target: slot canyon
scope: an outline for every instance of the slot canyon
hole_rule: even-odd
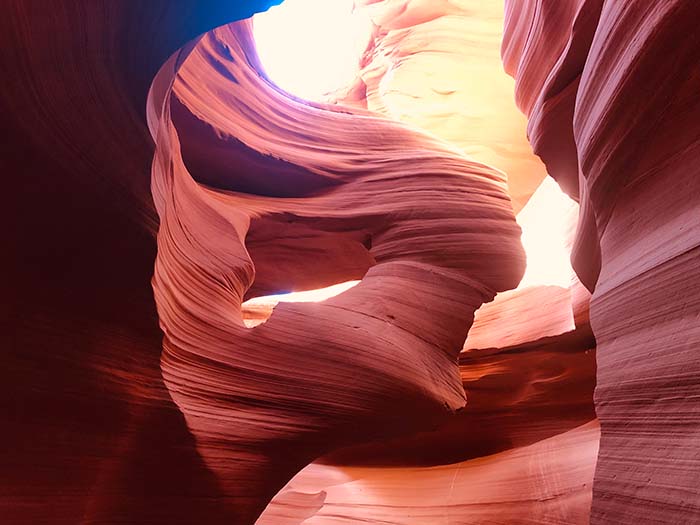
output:
[[[700,29],[700,2],[686,0],[3,0],[2,19],[3,209],[7,215],[3,324],[0,472],[0,523],[9,525],[226,524],[235,525],[700,524]]]

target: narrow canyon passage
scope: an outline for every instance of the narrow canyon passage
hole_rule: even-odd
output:
[[[544,172],[524,138],[524,123],[512,99],[492,91],[469,92],[463,85],[470,71],[455,72],[441,63],[430,80],[443,90],[400,81],[404,73],[442,48],[443,59],[491,74],[504,91],[513,89],[498,56],[500,25],[496,8],[483,15],[482,31],[492,31],[491,47],[475,57],[469,41],[455,45],[455,31],[473,21],[474,13],[444,8],[409,13],[401,25],[374,4],[371,8],[372,35],[363,32],[352,76],[308,102],[282,90],[269,80],[255,48],[254,22],[244,21],[214,30],[202,38],[179,67],[170,98],[151,102],[164,110],[152,132],[158,142],[153,187],[161,222],[154,288],[165,338],[162,365],[165,382],[196,440],[198,452],[217,477],[242,523],[250,521],[300,468],[324,455],[323,463],[340,465],[392,463],[402,482],[383,497],[393,502],[396,523],[450,522],[455,504],[463,506],[461,516],[486,519],[470,494],[449,489],[456,482],[456,469],[470,471],[470,459],[531,445],[593,420],[594,343],[587,320],[587,295],[576,282],[567,260],[578,207],[549,182],[530,200]],[[587,516],[598,435],[595,423],[571,436],[587,452],[580,456],[554,441],[547,456],[561,481],[525,472],[496,484],[493,490],[534,483],[533,501],[544,496],[577,501],[559,520],[580,520]],[[280,303],[272,310],[241,308],[242,299],[271,292],[311,289],[359,278],[358,284],[321,303]],[[421,512],[408,512],[402,494],[426,475],[445,497],[411,501]],[[372,520],[372,502],[346,495],[350,509],[338,521]],[[331,522],[317,496],[330,488],[317,480],[304,513]],[[509,191],[516,194],[530,262],[527,273]],[[479,120],[485,111],[494,121],[457,134],[452,119]],[[516,173],[509,178],[473,158],[499,159]],[[411,113],[395,110],[402,89],[414,90]],[[309,471],[303,471],[279,494],[278,502],[295,493]],[[535,300],[547,308],[537,324],[524,318]],[[476,309],[521,282],[521,286],[478,311],[475,329],[464,343]],[[261,520],[297,519],[273,506]],[[362,475],[372,477],[383,478],[388,471],[376,465]],[[534,512],[527,498],[512,513]],[[429,34],[432,47],[409,51]],[[506,312],[515,329],[497,325]],[[557,233],[538,214],[562,225]],[[385,19],[392,25],[385,28],[373,22]],[[283,64],[294,67],[292,52]],[[522,123],[519,135],[511,121]]]
[[[695,351],[700,341],[699,249],[700,37],[694,26],[700,7],[695,1],[525,0],[304,0],[236,2],[155,0],[145,3],[76,0],[52,7],[38,0],[11,0],[3,6],[0,103],[6,128],[3,161],[10,223],[7,326],[0,462],[0,514],[4,523],[343,525],[362,523],[417,525],[502,523],[620,524],[700,522],[700,364]]]
[[[214,471],[244,523],[256,517],[280,487],[311,460],[345,446],[432,428],[466,402],[456,362],[475,310],[499,291],[515,287],[523,274],[524,257],[502,174],[452,151],[449,146],[409,128],[365,112],[318,107],[295,101],[258,77],[248,21],[217,29],[201,39],[181,66],[154,136],[158,142],[153,178],[154,197],[161,220],[158,255],[153,285],[165,339],[162,368],[166,386],[185,416],[204,461]],[[325,302],[279,305],[264,324],[247,329],[240,313],[241,300],[255,291],[317,286],[362,276],[360,284]],[[221,190],[237,184],[228,142],[235,141],[259,172],[247,171],[251,183],[274,174],[271,156],[321,180],[309,189],[294,187],[295,197],[272,196]],[[195,118],[213,126],[209,143],[198,139],[195,152],[187,146]],[[225,174],[217,187],[196,184],[198,171]],[[186,170],[191,157],[197,169]]]

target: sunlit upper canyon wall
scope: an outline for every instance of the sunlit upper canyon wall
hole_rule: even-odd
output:
[[[694,350],[700,338],[698,175],[700,47],[694,25],[700,6],[685,1],[509,0],[496,2],[412,0],[291,0],[270,9],[272,2],[75,2],[53,7],[37,0],[4,4],[2,108],[7,128],[4,162],[13,236],[7,287],[11,303],[4,380],[0,512],[4,523],[213,523],[269,525],[515,523],[692,523],[700,521],[699,372]]]

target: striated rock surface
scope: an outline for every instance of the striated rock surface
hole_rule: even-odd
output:
[[[358,105],[429,132],[455,145],[471,157],[508,173],[509,190],[516,213],[521,209],[546,175],[543,165],[532,153],[524,132],[526,124],[512,98],[513,82],[503,71],[499,52],[503,28],[503,6],[497,2],[414,0],[356,0],[354,9],[371,20],[375,28],[372,38],[362,58],[356,82],[334,94],[328,99],[347,105]]]
[[[700,521],[698,341],[700,315],[698,197],[700,42],[695,26],[700,9],[693,1],[532,0],[493,2],[406,0],[356,1],[375,27],[354,82],[322,103],[304,101],[273,86],[255,55],[248,17],[275,2],[77,2],[48,6],[46,2],[9,0],[2,5],[3,208],[8,213],[2,276],[9,307],[4,308],[0,508],[3,523],[258,523],[279,525],[361,523],[692,523]],[[560,220],[577,275],[535,272],[539,246],[537,209],[548,206],[544,167],[529,150],[524,114],[530,143],[550,174],[580,205],[566,204],[550,222]],[[247,301],[267,295],[325,287],[348,281],[360,282],[321,302]]]
[[[504,181],[500,173],[469,160],[451,147],[394,122],[368,114],[302,103],[275,89],[256,70],[249,23],[243,22],[212,31],[201,39],[179,69],[173,91],[178,109],[170,115],[170,100],[158,98],[159,86],[169,67],[161,71],[151,98],[151,128],[157,143],[153,175],[154,198],[161,220],[153,286],[164,336],[162,370],[170,394],[184,414],[203,460],[216,475],[241,523],[250,522],[293,475],[312,460],[342,446],[433,427],[465,402],[456,362],[475,310],[499,291],[517,286],[525,261]],[[363,281],[343,294],[320,303],[279,304],[267,322],[249,330],[239,311],[244,297],[260,291],[319,286],[358,277]],[[294,196],[270,195],[249,186],[245,194],[237,190],[236,172],[224,175],[232,150],[250,159],[250,183],[273,175],[278,161],[316,177],[310,189],[296,187]],[[212,127],[210,141],[190,151],[187,139],[198,130],[195,119]],[[224,174],[217,187],[197,183],[199,171]]]
[[[700,187],[698,174],[700,55],[698,35],[692,26],[700,13],[698,3],[686,1],[646,2],[604,2],[590,1],[506,1],[506,27],[503,49],[505,68],[516,76],[516,98],[530,118],[529,138],[558,182],[581,201],[581,213],[573,262],[581,281],[593,292],[590,310],[591,325],[597,340],[598,366],[595,402],[601,425],[601,444],[595,477],[591,523],[693,523],[700,520],[700,458],[698,454],[700,365],[694,351],[700,340],[697,321],[700,315],[698,198]],[[545,47],[543,37],[551,40]]]
[[[0,423],[0,519],[4,524],[146,523],[150,524],[235,523],[214,477],[196,451],[194,440],[162,380],[160,366],[162,341],[150,284],[156,252],[157,219],[150,191],[150,172],[154,148],[146,123],[145,106],[152,79],[169,56],[201,33],[266,8],[271,2],[150,1],[146,2],[8,0],[0,4],[2,143],[3,203],[2,320]]]
[[[336,467],[312,464],[297,475],[273,501],[256,525],[290,524],[319,525],[347,525],[357,523],[388,523],[400,525],[413,525],[453,523],[551,523],[570,524],[587,522],[591,496],[590,487],[598,445],[599,429],[595,421],[539,442],[532,445],[458,463],[427,468],[402,468]]]
[[[512,100],[470,88],[471,102],[459,94],[466,79],[490,72],[501,94],[511,87],[506,76],[495,76],[501,16],[491,8],[482,36],[489,49],[483,54],[460,36],[471,19],[466,8],[420,2],[369,5],[380,28],[364,72],[392,88],[384,92],[367,79],[373,94],[356,108],[303,102],[274,88],[260,72],[246,22],[198,35],[268,6],[254,3],[159,2],[137,5],[95,1],[51,8],[32,1],[4,4],[2,64],[7,76],[0,100],[5,115],[7,196],[17,229],[7,285],[12,302],[8,350],[2,357],[5,382],[0,509],[5,523],[252,523],[279,489],[283,488],[265,518],[273,523],[332,522],[328,512],[345,500],[344,519],[411,521],[405,503],[383,508],[380,500],[420,487],[429,489],[413,522],[439,515],[469,521],[516,515],[498,510],[500,488],[529,494],[511,512],[537,512],[541,519],[584,520],[597,433],[592,426],[562,434],[592,419],[593,341],[566,288],[541,286],[504,296],[481,314],[466,350],[464,342],[475,311],[499,291],[516,287],[525,268],[514,211],[524,204],[544,174],[522,138],[522,120],[514,120]],[[322,455],[309,469],[333,473],[332,463],[350,466],[377,485],[379,496],[355,505],[351,492],[332,490],[333,480],[322,476],[312,491],[283,489],[291,477]],[[245,313],[258,327],[246,328],[241,302],[265,294],[320,287],[359,278],[359,285],[321,304],[284,304]],[[391,93],[395,89],[408,93],[417,69],[455,50],[435,72],[436,84],[415,98],[415,120]],[[510,330],[495,320],[521,316],[530,299],[544,299],[552,314]],[[378,57],[393,50],[407,55],[391,67],[408,76],[400,82],[381,71]],[[465,489],[488,474],[498,480],[475,501]],[[439,125],[447,111],[469,126],[460,143],[459,125]],[[460,77],[453,66],[469,59],[475,70]],[[543,464],[559,482],[522,467]],[[508,189],[504,174],[463,154],[513,172]],[[423,54],[420,42],[428,40],[437,47]],[[440,97],[446,103],[436,112],[427,111]],[[540,505],[550,495],[557,504]]]
[[[346,521],[509,520],[521,512],[555,522],[585,521],[597,435],[591,405],[594,352],[586,314],[566,287],[537,285],[502,296],[479,314],[469,343],[464,344],[475,311],[500,291],[516,287],[525,268],[514,211],[526,202],[544,174],[524,142],[511,100],[496,94],[510,90],[510,79],[496,74],[500,13],[491,7],[480,37],[489,47],[484,53],[461,36],[470,23],[486,13],[434,2],[372,3],[378,31],[364,68],[369,96],[353,108],[304,102],[277,90],[260,72],[246,22],[206,32],[268,6],[256,3],[162,2],[134,5],[96,0],[48,8],[44,2],[7,2],[3,7],[3,83],[0,100],[8,130],[3,159],[12,238],[6,287],[11,299],[7,350],[2,357],[4,381],[0,500],[3,523],[252,523],[281,488],[263,521],[285,523]],[[353,279],[362,283],[324,302],[242,310],[244,300],[267,294],[321,287]],[[393,90],[409,94],[417,71],[440,56],[447,60],[434,70],[436,85],[415,95],[415,118]],[[376,496],[356,499],[357,481],[334,490],[336,469],[348,470],[375,487]],[[470,82],[471,101],[460,95],[465,79],[492,74],[494,95]],[[547,305],[548,313],[529,323],[520,320],[534,299]],[[382,71],[380,55],[406,53],[392,64],[396,78]],[[523,493],[522,501],[505,510],[504,494]],[[503,173],[479,162],[491,163],[513,173],[508,188]],[[461,76],[453,66],[470,61],[475,69]],[[424,487],[422,501],[399,501]],[[487,479],[495,480],[479,494],[471,488]],[[286,487],[297,472],[322,456]],[[446,112],[458,119],[444,127]],[[312,484],[307,472],[322,472]],[[430,40],[436,49],[420,50]]]

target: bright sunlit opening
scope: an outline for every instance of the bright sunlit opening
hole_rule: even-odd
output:
[[[570,262],[570,242],[572,229],[578,215],[578,204],[565,194],[551,177],[546,177],[526,205],[517,216],[517,220],[523,231],[521,240],[527,256],[527,267],[519,288],[537,285],[555,285],[563,287],[570,287],[573,273]]]
[[[319,302],[338,295],[351,288],[360,282],[359,280],[345,282],[319,289],[297,292],[259,297],[251,299],[245,302],[242,306],[251,305],[273,305],[282,302]]]
[[[319,289],[266,296],[258,297],[245,301],[242,305],[243,321],[246,326],[250,328],[254,327],[263,323],[270,317],[275,306],[281,302],[320,302],[340,294],[360,283],[359,279],[345,282]]]
[[[270,79],[287,92],[308,100],[323,101],[324,95],[351,84],[359,69],[359,62],[371,36],[372,24],[369,18],[353,10],[353,0],[287,0],[280,5],[253,17],[254,36],[259,57]]]

